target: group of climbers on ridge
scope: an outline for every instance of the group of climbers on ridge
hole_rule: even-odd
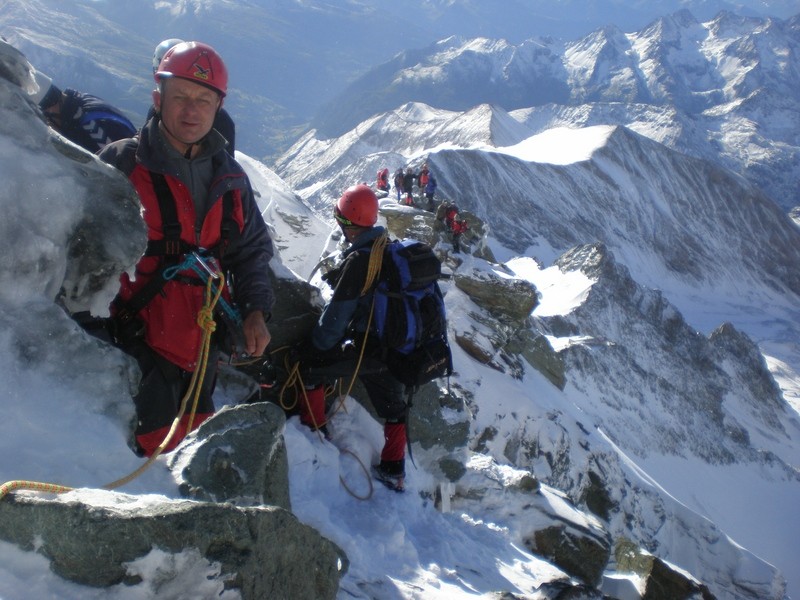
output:
[[[419,173],[414,173],[413,167],[408,166],[405,170],[401,167],[396,170],[393,176],[393,182],[397,198],[397,202],[405,205],[422,207],[431,212],[435,212],[434,196],[438,186],[436,179],[429,170],[427,163],[421,166]],[[389,168],[383,167],[377,171],[375,189],[382,198],[389,195],[392,186],[389,180]],[[419,195],[415,198],[414,193],[415,187]]]

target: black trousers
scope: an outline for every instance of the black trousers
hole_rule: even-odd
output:
[[[383,361],[374,356],[364,355],[358,370],[358,377],[364,386],[370,401],[379,417],[388,421],[401,422],[405,420],[406,409],[405,386],[392,375]],[[308,385],[329,384],[340,378],[350,380],[358,365],[358,357],[352,352],[345,356],[306,361],[301,365],[301,372],[304,382]]]
[[[181,401],[188,389],[193,373],[185,371],[155,352],[144,341],[138,340],[122,349],[137,360],[142,374],[139,388],[134,398],[137,415],[136,435],[148,433],[170,425],[178,413]],[[219,351],[213,347],[210,352],[207,366],[196,411],[197,414],[214,413],[212,394],[215,384]],[[187,408],[187,415],[191,407],[191,400]]]

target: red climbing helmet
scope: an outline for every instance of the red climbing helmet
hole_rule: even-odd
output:
[[[334,215],[337,222],[344,226],[352,226],[371,227],[376,223],[378,214],[378,201],[375,193],[368,185],[360,184],[346,189],[334,208]]]
[[[164,55],[154,76],[157,82],[165,78],[176,77],[191,81],[205,86],[216,91],[223,97],[227,94],[228,74],[226,66],[215,50],[209,45],[199,42],[182,42],[169,49]]]

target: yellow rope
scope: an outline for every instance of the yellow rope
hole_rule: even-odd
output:
[[[388,235],[384,234],[375,240],[370,254],[366,279],[361,291],[360,295],[363,296],[371,290],[374,283],[380,273],[383,260],[383,256],[384,250],[388,242]]]
[[[222,285],[213,293],[213,278],[209,277],[206,287],[205,304],[198,314],[198,325],[202,328],[204,333],[200,349],[198,353],[198,366],[193,373],[189,386],[181,401],[179,412],[173,421],[170,430],[165,438],[145,463],[127,476],[102,486],[102,489],[113,490],[133,480],[151,466],[169,444],[177,431],[180,421],[185,413],[190,396],[194,395],[191,411],[187,426],[187,432],[191,430],[207,368],[208,360],[211,344],[211,338],[216,326],[213,317],[213,311],[222,293]],[[0,501],[10,492],[19,489],[24,489],[41,492],[62,493],[73,490],[74,488],[55,484],[23,480],[13,480],[0,485]]]
[[[348,454],[354,457],[354,458],[358,463],[365,475],[369,485],[369,490],[367,494],[362,496],[355,493],[347,484],[341,474],[339,477],[340,482],[345,490],[353,497],[358,500],[365,501],[370,499],[374,493],[374,489],[371,475],[359,457],[353,452],[347,449],[340,449],[341,454]]]
[[[62,493],[73,490],[73,488],[61,485],[49,483],[45,483],[26,480],[12,480],[0,485],[0,500],[11,492],[18,489],[27,489],[41,492],[56,493]]]

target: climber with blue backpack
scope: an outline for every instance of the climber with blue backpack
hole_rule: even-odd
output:
[[[377,226],[378,200],[373,190],[367,185],[356,185],[347,189],[335,204],[334,217],[349,245],[339,266],[326,274],[325,280],[334,290],[308,340],[297,349],[306,388],[300,407],[300,421],[313,429],[324,429],[326,422],[324,383],[332,378],[355,373],[363,385],[378,416],[384,420],[384,442],[379,463],[372,468],[373,477],[394,491],[404,491],[408,402],[419,385],[451,373],[452,363],[447,339],[443,297],[436,281],[440,275],[440,263],[428,246],[412,240],[390,241],[384,227]]]

